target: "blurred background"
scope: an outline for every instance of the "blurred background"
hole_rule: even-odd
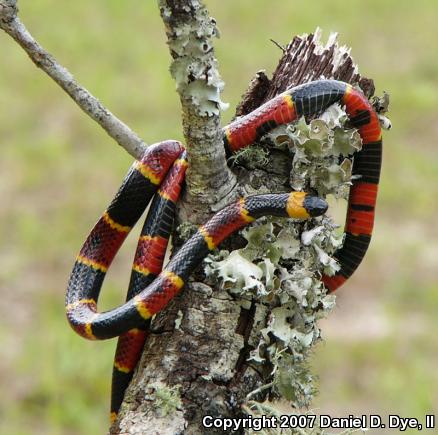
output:
[[[211,0],[206,2],[223,35],[215,47],[226,86],[223,97],[234,109],[253,74],[262,67],[271,73],[281,54],[270,38],[284,45],[296,34],[311,33],[319,25],[326,40],[332,30],[340,33],[339,43],[349,45],[363,75],[374,78],[378,95],[387,90],[391,97],[390,113],[393,129],[384,136],[384,161],[376,226],[372,246],[361,268],[338,294],[338,307],[322,325],[325,342],[316,349],[312,362],[319,379],[320,394],[314,404],[315,411],[340,416],[367,413],[392,414],[423,418],[426,413],[438,412],[438,317],[438,229],[435,212],[438,195],[438,158],[436,139],[438,132],[438,3],[434,0],[375,0],[285,1],[239,0],[228,2]],[[64,316],[64,292],[74,258],[84,238],[117,189],[132,160],[48,78],[36,69],[21,49],[5,34],[0,32],[0,202],[0,347],[0,434],[104,434],[108,423],[108,407],[114,342],[88,342],[73,334]],[[34,36],[102,102],[150,144],[168,138],[182,139],[179,102],[168,68],[170,59],[156,2],[107,0],[63,2],[52,0],[19,0],[21,18]],[[105,282],[103,308],[123,300],[137,236],[132,234]],[[224,125],[233,116],[233,108],[223,115]]]

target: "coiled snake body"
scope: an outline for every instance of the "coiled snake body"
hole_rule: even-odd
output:
[[[151,317],[162,309],[183,287],[193,270],[228,236],[261,216],[272,215],[305,219],[323,214],[328,206],[323,199],[301,192],[249,196],[238,200],[221,210],[208,221],[186,242],[163,269],[163,261],[173,224],[175,204],[179,197],[187,166],[186,154],[183,146],[177,141],[166,141],[149,147],[141,160],[133,164],[116,196],[90,233],[77,256],[69,281],[66,298],[67,317],[73,329],[87,339],[104,339],[119,336],[114,365],[111,410],[111,418],[115,419],[143,347]],[[223,141],[228,155],[254,142],[276,126],[291,122],[301,117],[320,113],[334,103],[343,105],[353,127],[357,128],[363,143],[363,149],[354,155],[353,175],[357,175],[350,188],[343,246],[334,254],[341,267],[334,276],[323,275],[322,280],[331,293],[348,279],[361,262],[369,245],[373,226],[381,162],[382,142],[380,125],[377,115],[365,96],[349,84],[333,80],[320,80],[289,89],[223,129]],[[105,274],[122,243],[152,198],[152,203],[138,242],[126,304],[101,314],[97,310],[97,301]]]

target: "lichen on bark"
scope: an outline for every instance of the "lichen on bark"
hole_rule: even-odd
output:
[[[265,380],[272,384],[271,395],[289,400],[297,409],[310,405],[314,393],[313,377],[307,369],[306,364],[310,350],[320,339],[320,331],[316,322],[334,307],[334,296],[326,294],[320,279],[321,273],[334,274],[340,267],[331,256],[342,243],[342,237],[335,231],[339,227],[331,218],[324,216],[303,223],[295,220],[265,217],[241,232],[247,244],[242,248],[230,252],[223,250],[206,259],[205,271],[211,285],[221,285],[237,297],[255,299],[267,307],[269,313],[266,325],[260,332],[249,359],[256,369],[262,365],[270,368],[272,375]],[[346,199],[351,178],[351,164],[348,157],[361,148],[361,141],[356,131],[345,127],[346,114],[340,108],[336,110],[330,109],[319,118],[306,122],[303,118],[289,125],[279,127],[267,135],[266,148],[284,152],[283,158],[290,161],[288,183],[289,189],[315,191],[322,197],[330,194]],[[270,173],[268,157],[264,167],[258,171]]]
[[[180,216],[183,221],[201,223],[211,214],[212,208],[224,206],[232,198],[236,180],[226,163],[220,123],[220,112],[229,106],[221,101],[221,94],[224,84],[220,76],[213,46],[214,39],[220,36],[215,20],[211,18],[202,2],[197,0],[159,0],[160,13],[165,24],[169,47],[172,58],[170,70],[176,84],[176,88],[180,97],[182,109],[182,122],[188,156],[189,166],[187,174],[187,194],[180,210]]]

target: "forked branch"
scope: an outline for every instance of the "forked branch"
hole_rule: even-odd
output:
[[[220,123],[220,112],[226,106],[221,100],[220,95],[224,85],[219,74],[213,43],[218,34],[215,20],[210,17],[202,1],[198,0],[158,0],[161,16],[165,24],[170,52],[173,59],[170,68],[181,101],[182,111],[182,121],[189,163],[189,167],[186,178],[188,195],[185,199],[186,214],[180,217],[193,223],[202,223],[215,210],[220,209],[228,203],[236,183],[235,178],[226,163]]]

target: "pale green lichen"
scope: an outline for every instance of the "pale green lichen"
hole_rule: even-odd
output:
[[[225,84],[220,77],[217,67],[217,61],[214,55],[213,46],[213,39],[219,37],[219,32],[215,21],[210,17],[205,7],[198,2],[194,2],[195,8],[186,12],[192,15],[190,22],[183,24],[174,24],[167,28],[169,39],[168,43],[174,59],[170,67],[171,73],[176,82],[177,89],[182,98],[188,100],[201,116],[205,115],[210,116],[219,114],[220,110],[224,110],[229,106],[221,101],[220,94]],[[161,6],[161,12],[163,19],[170,20],[172,16],[171,10],[166,6]]]
[[[321,118],[313,120],[307,125],[303,117],[294,124],[279,127],[268,136],[279,148],[287,145],[293,154],[292,169],[290,183],[291,187],[296,190],[304,190],[310,187],[314,189],[321,195],[333,194],[338,198],[346,198],[348,194],[348,188],[351,177],[351,162],[346,158],[362,148],[361,137],[356,130],[343,128],[347,119],[344,112],[340,110],[339,106],[333,105]]]
[[[179,390],[180,386],[176,385],[171,387],[161,383],[156,383],[149,386],[152,391],[150,396],[146,397],[147,400],[154,400],[154,408],[157,414],[161,417],[174,414],[178,410],[182,408],[182,403]]]
[[[195,234],[198,229],[198,226],[189,222],[183,222],[176,229],[179,236],[182,240],[187,240],[192,236]]]
[[[223,251],[206,259],[205,268],[207,276],[221,281],[223,286],[236,295],[243,297],[251,296],[272,307],[266,326],[261,332],[259,343],[250,355],[250,360],[257,364],[269,362],[273,366],[274,388],[280,396],[292,401],[299,407],[310,405],[313,395],[313,378],[308,372],[305,362],[308,351],[320,338],[320,332],[316,322],[334,307],[334,295],[327,295],[319,279],[318,272],[330,268],[336,271],[337,263],[327,254],[328,261],[320,254],[326,251],[333,252],[342,240],[333,232],[334,226],[329,217],[317,218],[318,227],[312,227],[310,221],[302,224],[305,230],[301,235],[292,220],[276,218],[263,218],[258,220],[254,226],[244,230],[242,234],[248,242],[245,248],[231,252]]]
[[[240,232],[247,242],[244,248],[232,252],[222,251],[210,256],[204,261],[206,276],[215,284],[220,283],[232,293],[245,299],[253,298],[270,307],[270,313],[265,327],[260,332],[260,340],[248,359],[255,365],[269,363],[272,368],[272,391],[292,402],[295,407],[300,408],[310,405],[315,392],[314,379],[306,365],[310,349],[320,340],[320,331],[316,322],[334,308],[336,296],[327,294],[320,280],[321,274],[333,275],[340,267],[332,255],[341,246],[343,237],[337,230],[339,226],[328,215],[304,222],[271,217],[262,218]],[[303,118],[292,124],[278,127],[264,138],[272,147],[290,152],[292,161],[289,184],[295,190],[314,190],[321,196],[332,195],[339,199],[347,199],[352,177],[351,155],[362,148],[361,139],[357,131],[348,127],[346,113],[335,104],[321,116],[307,123]],[[257,158],[252,167],[262,167],[267,161],[266,147],[256,146],[256,151],[247,151],[237,156],[237,162],[244,162],[247,168],[251,169],[251,155]]]
[[[298,296],[293,283],[302,289],[308,289],[314,275],[325,268],[332,268],[334,273],[337,269],[336,263],[328,261],[321,253],[327,251],[334,252],[341,243],[342,238],[333,231],[336,227],[330,219],[326,217],[315,219],[313,223],[317,222],[318,226],[314,228],[310,222],[301,224],[304,231],[300,234],[295,221],[288,219],[265,217],[258,220],[253,226],[245,228],[242,232],[242,236],[247,240],[247,245],[243,248],[230,253],[224,250],[205,258],[205,271],[208,277],[221,281],[224,286],[232,293],[244,296],[255,296],[264,301],[263,296],[268,296],[266,302],[271,303],[274,297],[282,304],[288,300],[290,295]],[[318,286],[321,286],[320,281],[316,279]],[[302,274],[305,269],[307,274]]]
[[[243,165],[250,169],[265,168],[268,163],[268,151],[260,146],[254,145],[253,146],[247,147],[242,148],[239,152],[230,157],[230,162],[236,165]]]
[[[378,115],[380,123],[383,129],[388,130],[392,128],[391,122],[385,115],[388,111],[389,104],[390,100],[389,98],[389,94],[384,91],[381,97],[377,96],[373,97],[372,104]]]
[[[175,330],[179,330],[181,325],[181,323],[183,319],[183,313],[180,309],[179,311],[178,309],[177,316],[174,323],[175,327]]]

